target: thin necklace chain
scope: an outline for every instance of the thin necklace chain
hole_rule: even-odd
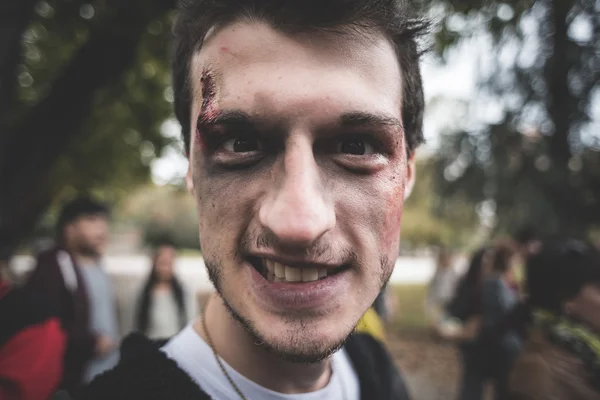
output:
[[[200,316],[203,329],[205,335],[208,343],[221,370],[230,384],[234,390],[242,400],[248,400],[241,390],[235,383],[230,375],[227,371],[220,357],[217,352],[211,337],[208,330],[206,322],[205,314],[208,303],[207,302]],[[342,395],[344,400],[348,399],[347,398],[346,393],[346,389],[341,379],[338,380],[341,386]]]
[[[234,390],[239,396],[243,400],[248,400],[237,385],[235,383],[227,371],[218,354],[214,345],[211,337],[208,331],[205,315],[206,305],[201,315],[201,322],[205,336],[210,347],[221,370],[231,385]]]

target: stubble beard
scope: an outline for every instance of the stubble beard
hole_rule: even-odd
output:
[[[261,334],[252,321],[245,317],[234,308],[222,289],[222,269],[219,260],[209,260],[205,259],[205,263],[208,273],[209,278],[228,311],[234,320],[242,326],[252,339],[254,343],[262,347],[269,352],[286,361],[294,363],[305,364],[313,364],[325,360],[342,348],[348,339],[354,332],[354,327],[337,342],[324,349],[312,344],[314,342],[303,339],[308,328],[307,324],[300,321],[299,326],[295,330],[298,334],[290,338],[291,345],[289,349],[270,342]],[[386,286],[390,278],[393,268],[389,268],[389,272],[381,275],[380,276],[381,289]],[[381,267],[384,268],[388,262],[388,258],[381,258]]]
[[[85,240],[82,240],[78,245],[76,249],[77,252],[83,256],[95,259],[97,260],[101,258],[102,254],[102,253],[98,248],[98,247],[86,242]]]

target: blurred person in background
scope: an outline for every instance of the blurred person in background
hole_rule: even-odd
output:
[[[445,339],[457,343],[460,351],[462,366],[462,373],[459,388],[459,400],[481,400],[483,396],[484,384],[486,377],[485,371],[486,362],[479,337],[483,313],[483,284],[490,268],[490,256],[492,248],[485,247],[478,250],[473,254],[466,273],[461,279],[457,286],[453,297],[446,308],[447,315],[439,324],[437,328],[440,336]]]
[[[521,288],[526,273],[525,268],[526,268],[525,261],[529,257],[540,250],[542,243],[540,237],[535,228],[529,225],[525,225],[516,230],[512,237],[520,256],[520,263],[515,268],[515,277],[513,287],[523,296],[524,292]]]
[[[89,197],[79,197],[66,204],[62,209],[59,216],[57,226],[58,241],[56,246],[38,255],[36,266],[27,284],[27,288],[35,294],[43,296],[58,309],[67,335],[67,347],[65,357],[63,387],[71,392],[76,392],[83,383],[89,381],[97,374],[115,365],[118,360],[116,348],[118,342],[116,308],[111,283],[108,276],[100,266],[100,261],[106,245],[108,236],[108,210],[104,205]]]
[[[86,389],[84,398],[223,399],[359,399],[400,400],[410,398],[402,377],[383,344],[371,336],[351,333],[390,278],[398,255],[404,199],[414,182],[415,150],[422,141],[423,96],[418,43],[428,24],[413,14],[408,2],[369,0],[271,1],[259,0],[181,1],[174,29],[174,101],[189,159],[187,187],[196,202],[200,239],[205,265],[216,291],[207,301],[201,318],[184,329],[161,348],[141,335],[130,336],[122,346],[123,361],[113,370],[99,377]]]
[[[524,260],[529,256],[538,252],[541,247],[542,243],[539,236],[534,227],[527,225],[521,227],[514,232],[513,238],[521,255]]]
[[[3,260],[0,255],[0,280],[4,281],[5,283],[9,283],[14,285],[16,280],[10,266],[9,260]]]
[[[66,337],[61,325],[60,319],[54,309],[42,298],[19,288],[15,288],[0,274],[0,400],[44,400],[50,398],[60,385],[63,373],[63,362],[66,343]],[[0,262],[0,273],[8,267],[8,263]]]
[[[431,323],[436,326],[445,315],[445,311],[455,292],[458,279],[458,275],[454,269],[454,257],[452,252],[448,249],[444,248],[440,248],[437,253],[436,262],[436,270],[432,279],[429,285],[425,306],[428,317]]]
[[[151,271],[145,285],[138,297],[136,319],[137,330],[154,339],[164,339],[169,338],[177,333],[186,325],[188,320],[195,316],[195,299],[188,296],[181,283],[174,273],[174,266],[177,254],[176,250],[171,244],[164,244],[157,247],[153,257]]]
[[[531,256],[527,261],[526,276],[528,319],[528,328],[523,350],[513,368],[509,383],[510,400],[585,400],[600,399],[600,251],[587,243],[576,240],[544,241],[539,253]]]
[[[504,241],[494,245],[490,259],[490,272],[484,281],[482,291],[483,308],[482,313],[482,323],[480,337],[480,345],[482,353],[486,360],[486,374],[493,387],[495,400],[506,400],[509,372],[521,348],[521,340],[516,330],[508,324],[513,312],[519,304],[519,294],[515,276],[515,268],[520,261],[518,250],[514,243],[509,241]]]
[[[455,295],[448,307],[448,313],[452,318],[448,321],[442,321],[438,329],[443,338],[457,342],[460,350],[462,363],[462,375],[459,396],[459,400],[483,400],[486,386],[490,383],[494,390],[494,399],[499,400],[506,399],[507,376],[520,348],[519,336],[510,324],[512,313],[517,306],[519,297],[514,284],[514,268],[518,260],[516,247],[510,242],[500,242],[475,252],[467,272],[457,287]]]

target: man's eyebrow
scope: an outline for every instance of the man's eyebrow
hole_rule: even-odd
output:
[[[402,122],[398,119],[389,115],[369,113],[367,112],[350,112],[342,115],[339,119],[339,123],[341,127],[387,126],[403,128]],[[253,125],[257,122],[247,113],[237,109],[232,110],[225,110],[217,112],[215,115],[209,117],[201,115],[198,120],[198,124],[223,125]]]
[[[252,119],[250,115],[240,110],[227,110],[218,112],[213,116],[208,117],[201,115],[198,121],[199,124],[224,125],[232,125],[251,124],[253,123]]]
[[[380,114],[374,114],[366,112],[352,112],[343,114],[340,118],[340,126],[345,127],[377,126],[390,126],[402,128],[403,126],[402,122],[398,119],[392,116]]]

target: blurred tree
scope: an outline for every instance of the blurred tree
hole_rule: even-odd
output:
[[[402,225],[402,237],[401,244],[403,248],[418,248],[423,246],[461,248],[471,245],[472,236],[479,227],[480,219],[474,207],[470,207],[468,203],[457,197],[446,199],[440,197],[435,190],[435,169],[437,161],[434,156],[417,160],[415,185],[411,195],[406,202],[404,207]]]
[[[119,220],[124,224],[137,227],[143,230],[143,240],[146,245],[153,246],[165,241],[172,243],[182,249],[199,249],[198,226],[195,200],[181,187],[167,185],[165,186],[154,186],[142,187],[122,202],[116,211]]]
[[[495,210],[496,228],[499,232],[511,231],[523,224],[533,224],[543,233],[587,234],[594,227],[600,226],[600,47],[600,0],[520,0],[509,2],[497,2],[480,0],[434,1],[434,14],[441,17],[435,45],[438,54],[444,59],[457,47],[470,53],[485,52],[479,60],[480,87],[470,106],[470,114],[474,119],[464,123],[462,129],[444,134],[438,160],[436,185],[442,198],[468,200],[472,205],[485,203]]]
[[[6,258],[31,231],[51,202],[81,191],[101,191],[108,200],[116,198],[137,182],[148,180],[148,164],[167,142],[160,132],[161,123],[169,116],[172,99],[167,61],[170,30],[169,10],[174,7],[175,0],[97,0],[89,1],[63,0],[29,1],[3,1],[0,11],[0,99],[0,258]]]

